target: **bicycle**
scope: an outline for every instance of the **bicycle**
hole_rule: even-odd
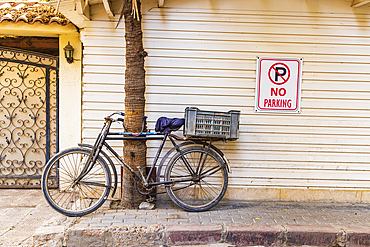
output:
[[[187,211],[198,212],[208,210],[217,205],[225,194],[228,183],[228,172],[230,172],[230,165],[224,154],[212,144],[213,138],[200,138],[185,140],[171,133],[143,132],[146,125],[146,117],[144,117],[142,131],[138,133],[118,132],[109,132],[113,122],[123,122],[125,113],[115,112],[105,118],[104,124],[96,140],[94,145],[84,144],[61,151],[49,160],[43,172],[41,185],[44,196],[51,207],[62,214],[73,217],[82,216],[94,212],[106,201],[109,196],[113,197],[117,189],[118,177],[115,165],[110,157],[102,148],[105,147],[109,152],[116,159],[133,174],[137,182],[136,188],[139,193],[145,195],[150,195],[155,187],[164,185],[167,193],[172,201],[181,208]],[[123,159],[106,141],[113,140],[162,140],[151,167],[146,177],[143,168],[137,166],[138,172],[134,171]],[[163,147],[169,139],[173,146],[163,157],[157,166]],[[160,181],[162,167],[169,158],[164,174],[164,181]],[[155,167],[158,167],[155,181],[151,178]],[[174,140],[184,142],[177,144]]]

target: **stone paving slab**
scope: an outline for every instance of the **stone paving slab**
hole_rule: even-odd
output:
[[[0,247],[9,247],[20,246],[27,247],[32,245],[32,236],[37,229],[42,226],[43,222],[50,219],[55,215],[55,211],[47,204],[45,199],[43,198],[41,190],[19,189],[0,189]]]

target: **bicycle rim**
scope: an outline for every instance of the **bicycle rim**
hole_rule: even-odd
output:
[[[76,184],[75,182],[85,165],[90,155],[90,151],[77,148],[64,151],[52,158],[48,163],[44,171],[42,182],[43,192],[49,204],[56,210],[64,215],[73,216],[81,216],[92,212],[99,208],[104,202],[108,196],[110,189],[110,185],[111,181],[109,169],[102,158],[99,157],[91,170],[81,181]]]
[[[168,193],[170,197],[177,205],[186,210],[191,211],[202,211],[207,210],[215,206],[222,198],[226,192],[228,179],[225,165],[218,155],[209,149],[207,154],[207,149],[203,147],[190,147],[182,150],[185,159],[194,172],[198,173],[198,179],[193,179],[190,171],[180,154],[175,155],[166,170],[166,177],[167,181],[174,181],[174,184],[166,187]]]

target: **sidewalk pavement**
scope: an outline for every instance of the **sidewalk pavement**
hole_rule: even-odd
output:
[[[1,224],[0,241],[0,247],[25,246],[84,246],[191,246],[195,245],[216,247],[237,246],[300,246],[361,247],[370,246],[370,205],[357,203],[317,202],[295,202],[223,200],[213,209],[207,212],[193,213],[184,211],[174,206],[171,201],[163,200],[156,202],[156,208],[152,210],[112,210],[106,206],[91,214],[83,217],[72,218],[61,215],[50,208],[42,197],[41,191],[31,191],[24,207],[29,204],[29,209],[19,207],[17,212],[11,204],[4,210],[0,203],[0,219]],[[7,235],[16,231],[18,227],[25,225],[27,217],[31,214],[43,215],[44,223],[33,224],[22,237],[26,239],[31,236],[28,241],[3,242]],[[4,198],[8,200],[13,200],[21,193],[13,193],[14,197]],[[9,220],[12,215],[19,218],[13,220],[13,225]],[[6,214],[5,223],[2,219]],[[14,230],[8,230],[11,225]],[[0,194],[2,202],[4,197]]]
[[[370,246],[370,204],[304,202],[248,201],[222,200],[219,205],[210,211],[197,213],[183,211],[175,206],[171,201],[163,200],[156,202],[155,210],[111,210],[104,208],[95,213],[79,218],[70,218],[64,217],[64,230],[63,234],[58,235],[59,241],[64,241],[64,246],[165,246],[207,244],[218,244],[222,246],[328,246],[332,247],[355,246]],[[34,246],[48,246],[44,239],[52,239],[48,233],[57,234],[53,230],[54,221],[39,228],[34,237]],[[59,216],[61,220],[64,216]]]
[[[47,205],[46,201],[43,197],[41,190],[0,189],[0,247],[27,246],[32,246],[32,236],[36,229],[42,226],[43,222],[50,219],[56,215],[55,211]]]

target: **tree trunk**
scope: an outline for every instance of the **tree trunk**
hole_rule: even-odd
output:
[[[125,83],[125,119],[124,124],[128,132],[140,132],[142,128],[142,124],[145,111],[145,77],[144,60],[146,53],[143,48],[141,21],[140,0],[137,0],[139,13],[139,18],[132,15],[132,0],[124,0],[125,35],[126,45],[126,60]],[[138,166],[142,167],[145,172],[146,162],[146,141],[130,140],[128,141],[124,141],[124,148],[123,155],[125,162],[131,166],[136,171]],[[128,170],[124,168],[122,176],[122,187],[121,206],[127,208],[135,208],[146,198],[136,191],[136,180]]]

